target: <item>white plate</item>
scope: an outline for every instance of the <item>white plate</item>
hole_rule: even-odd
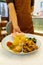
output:
[[[12,53],[16,54],[16,53],[9,49],[7,45],[8,40],[9,41],[13,42],[14,39],[13,38],[11,35],[9,35],[7,36],[3,39],[1,43],[3,48],[4,48]],[[36,44],[38,47],[39,49],[40,45],[40,42],[37,37],[31,34],[25,34],[26,37],[36,38],[37,40]],[[28,53],[24,53],[22,52],[18,54],[28,54],[36,51],[38,50],[34,50],[34,51]]]

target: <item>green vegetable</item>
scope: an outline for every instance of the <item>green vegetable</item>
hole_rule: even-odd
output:
[[[35,44],[37,40],[34,38],[32,38],[32,39]]]
[[[31,38],[26,37],[28,40],[32,40],[35,44],[37,40],[35,39],[37,38]]]

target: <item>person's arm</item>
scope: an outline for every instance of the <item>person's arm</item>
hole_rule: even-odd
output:
[[[9,16],[10,20],[12,23],[13,27],[13,31],[15,32],[18,31],[16,32],[21,32],[19,27],[18,24],[17,17],[15,9],[13,2],[13,0],[8,0],[10,1],[6,0],[8,4],[9,12]]]
[[[34,0],[31,0],[31,14],[34,10]]]
[[[14,26],[18,25],[17,22],[17,17],[15,9],[13,3],[9,3],[8,5],[9,11],[9,18],[11,22],[12,20],[13,27],[14,29]]]

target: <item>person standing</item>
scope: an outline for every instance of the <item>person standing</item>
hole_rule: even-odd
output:
[[[12,21],[13,28],[13,32],[19,32],[30,33],[34,33],[33,24],[32,19],[31,12],[33,12],[34,2],[34,0],[6,0],[7,4],[8,4],[9,12],[9,16],[11,23]]]

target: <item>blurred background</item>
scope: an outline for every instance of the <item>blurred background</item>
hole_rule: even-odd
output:
[[[34,0],[34,11],[31,13],[33,22],[34,30],[35,33],[43,34],[43,0]],[[9,16],[8,7],[6,1],[7,0],[0,0],[0,39],[7,35],[6,26],[9,20]]]

